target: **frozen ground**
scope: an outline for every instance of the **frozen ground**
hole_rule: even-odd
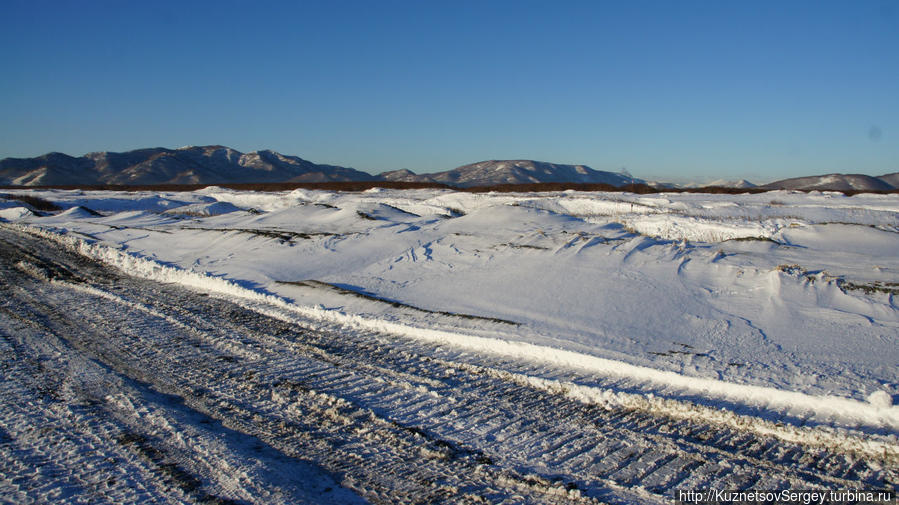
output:
[[[18,207],[0,211],[6,220],[35,225],[187,270],[229,279],[244,287],[339,315],[361,315],[374,324],[380,321],[539,345],[536,358],[554,359],[552,348],[700,378],[864,401],[877,390],[899,399],[899,312],[895,296],[899,290],[899,196],[775,192],[742,196],[686,194],[643,196],[624,194],[469,194],[440,191],[410,191],[251,193],[212,188],[198,192],[169,194],[47,191],[34,193],[70,210],[39,218]],[[514,324],[440,315],[440,311],[503,320]],[[393,306],[373,298],[405,304],[422,310]],[[575,365],[579,356],[565,355]]]
[[[489,375],[588,406],[646,412],[665,419],[693,420],[754,437],[759,448],[770,442],[847,451],[871,462],[874,474],[841,474],[838,481],[784,478],[781,483],[864,483],[893,486],[895,476],[875,473],[894,464],[899,447],[899,313],[899,196],[774,192],[742,196],[686,194],[634,195],[623,193],[473,194],[431,190],[409,191],[249,193],[209,188],[193,193],[123,193],[67,191],[29,191],[68,210],[39,216],[11,201],[1,202],[0,218],[27,228],[8,227],[11,232],[33,236],[145,279],[173,283],[231,300],[282,321],[335,327],[349,335],[375,333],[403,345],[436,347],[452,354],[453,370],[487,366]],[[690,471],[666,468],[684,448],[675,444],[670,458],[639,465],[638,476],[620,480],[608,474],[600,485],[574,480],[576,487],[602,497],[608,486],[642,486],[647,467],[663,482],[645,494],[615,496],[625,501],[653,501],[653,492],[664,494]],[[518,466],[541,475],[581,475],[567,467],[534,466],[542,453],[550,457],[572,442],[547,440],[545,451],[522,451]],[[441,433],[442,439],[504,454],[501,440],[472,434],[475,427],[460,420],[457,432]],[[418,427],[428,410],[420,405],[402,421]],[[755,475],[736,487],[772,484]],[[17,271],[41,275],[23,263]],[[801,463],[774,460],[787,468]],[[103,297],[84,288],[79,294]]]

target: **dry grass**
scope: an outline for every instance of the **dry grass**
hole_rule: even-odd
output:
[[[807,270],[797,264],[782,264],[777,266],[774,270],[780,272],[786,273],[792,275],[802,275],[808,272]]]
[[[870,295],[876,293],[882,293],[890,295],[899,295],[899,283],[875,281],[870,283],[857,283],[846,281],[842,281],[837,284],[843,292],[851,290],[864,292],[866,294]]]

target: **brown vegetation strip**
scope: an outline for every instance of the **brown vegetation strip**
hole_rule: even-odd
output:
[[[899,283],[875,281],[871,283],[855,283],[838,279],[837,285],[844,293],[849,290],[857,291],[861,291],[869,295],[876,293],[882,293],[890,295],[899,295]]]
[[[6,200],[18,201],[28,205],[34,210],[52,212],[62,210],[60,207],[51,202],[31,195],[19,195],[1,194],[0,199]]]

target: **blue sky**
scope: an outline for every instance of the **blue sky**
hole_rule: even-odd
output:
[[[100,150],[119,151],[142,147],[222,144],[244,151],[267,148],[319,162],[350,166],[374,173],[401,168],[427,173],[486,159],[526,158],[565,163],[582,163],[605,171],[626,168],[636,176],[666,179],[744,177],[759,181],[832,172],[880,174],[899,171],[899,3],[895,1],[723,1],[534,2],[466,1],[174,2],[0,0],[0,157],[33,156],[56,150],[74,155]]]

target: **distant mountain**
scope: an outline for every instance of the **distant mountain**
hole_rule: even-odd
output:
[[[757,185],[744,179],[736,180],[725,180],[717,180],[703,184],[699,187],[714,187],[735,188],[742,189],[755,188]]]
[[[416,174],[412,171],[407,169],[402,169],[393,171],[383,172],[376,177],[386,181],[407,182],[435,182],[430,176],[434,174]]]
[[[69,185],[74,186],[101,185],[212,184],[247,183],[385,181],[437,183],[461,187],[546,183],[608,184],[619,187],[647,182],[624,173],[598,171],[584,165],[568,165],[529,160],[489,160],[462,166],[443,172],[420,174],[405,169],[381,173],[376,176],[351,168],[317,163],[267,150],[242,153],[223,145],[181,147],[177,149],[151,148],[122,152],[97,152],[75,157],[56,152],[33,158],[8,158],[0,160],[0,185],[33,186]],[[834,174],[781,180],[759,187],[765,189],[857,191],[899,190],[899,172],[876,177],[856,174]],[[753,188],[753,184],[745,180],[731,181],[720,180],[698,186],[692,185],[680,187],[698,187],[719,186],[737,188]],[[647,183],[661,189],[671,186],[663,183]]]
[[[894,188],[899,189],[899,172],[887,174],[876,178],[880,180],[894,187]]]
[[[393,181],[436,182],[460,187],[483,186],[506,184],[526,184],[550,182],[579,183],[599,183],[622,186],[634,183],[645,183],[640,179],[632,178],[626,174],[598,171],[584,165],[568,165],[529,160],[491,160],[466,165],[447,171],[420,175],[408,170],[401,170],[383,173],[378,177]]]
[[[899,173],[895,173],[877,177],[860,174],[833,174],[786,179],[770,183],[761,187],[765,189],[808,190],[833,191],[885,191],[899,188]]]
[[[583,165],[568,165],[526,160],[494,160],[480,162],[433,174],[416,174],[409,170],[396,170],[375,176],[351,168],[329,165],[319,165],[303,159],[267,150],[242,153],[224,146],[190,146],[177,149],[155,148],[141,149],[125,152],[103,152],[91,153],[77,158],[60,153],[51,153],[34,158],[21,159],[11,158],[0,160],[0,185],[100,185],[211,184],[237,183],[364,181],[432,182],[464,187],[506,184],[526,184],[547,182],[602,183],[618,186],[645,182],[624,174],[598,171]]]
[[[268,150],[250,152],[245,154],[223,146],[190,146],[177,149],[155,148],[134,150],[122,153],[104,152],[93,153],[77,158],[60,153],[52,153],[38,157],[25,159],[7,158],[0,161],[0,184],[29,186],[46,185],[92,185],[103,184],[124,185],[294,182],[368,181],[376,179],[373,175],[350,168],[318,164],[293,156],[287,156]]]
[[[93,161],[84,157],[75,158],[62,153],[53,152],[39,157],[22,159],[14,158],[7,158],[0,161],[0,184],[31,186],[46,184],[72,184],[68,181],[77,181],[81,184],[97,184],[97,174],[93,169]]]
[[[747,180],[743,179],[735,180],[720,179],[709,182],[698,183],[694,182],[671,185],[671,187],[690,189],[696,189],[716,187],[725,188],[748,189],[757,187],[757,185]]]

